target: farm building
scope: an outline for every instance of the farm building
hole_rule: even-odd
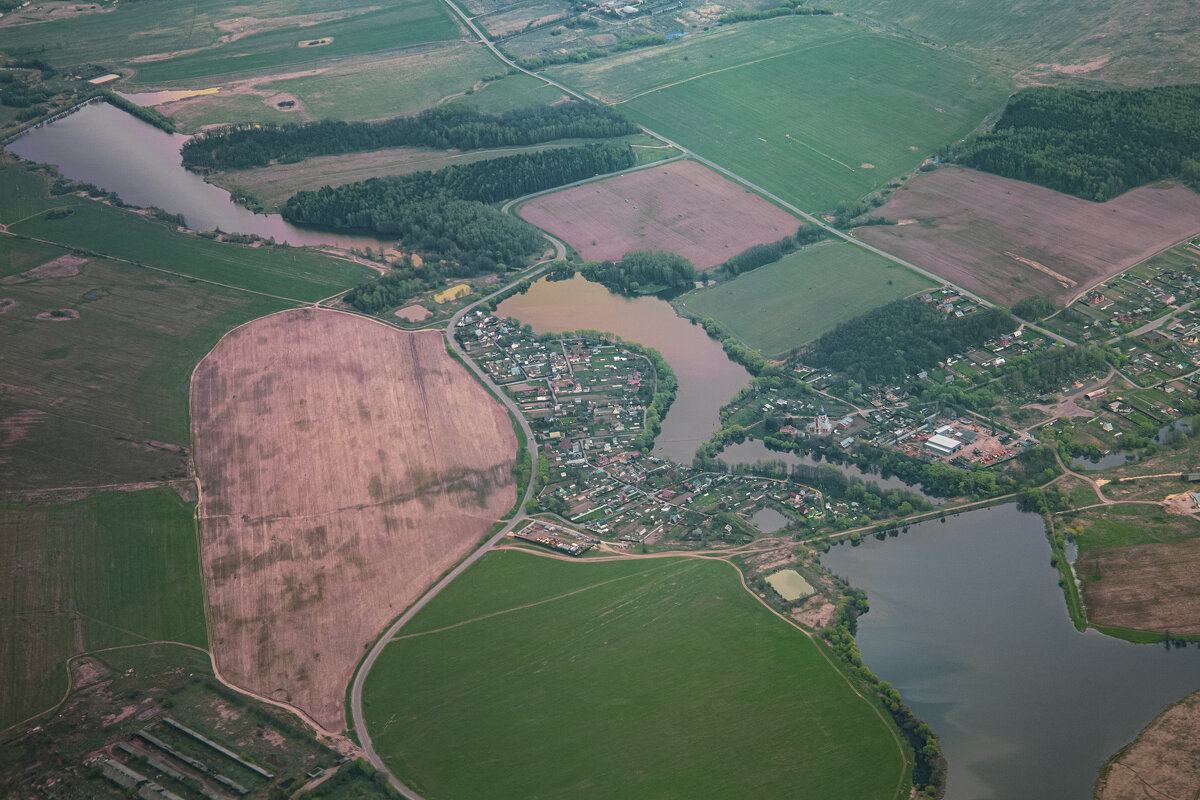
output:
[[[940,434],[935,434],[926,441],[926,448],[935,453],[942,455],[952,455],[963,446],[963,442],[948,436]]]

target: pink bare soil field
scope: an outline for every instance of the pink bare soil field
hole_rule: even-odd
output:
[[[518,213],[525,220],[568,242],[586,260],[619,260],[627,250],[666,250],[689,258],[697,269],[709,269],[753,245],[776,241],[797,231],[798,219],[694,161],[679,161],[540,196],[520,206]]]
[[[404,333],[353,315],[304,308],[262,318],[228,334],[198,366],[191,385],[196,464],[203,489],[200,509],[202,557],[214,655],[223,677],[244,688],[295,705],[329,730],[343,730],[345,691],[366,644],[449,567],[467,554],[514,503],[515,436],[506,412],[448,353],[440,332]]]
[[[1200,196],[1181,186],[1163,183],[1136,189],[1104,203],[1094,203],[1034,185],[958,167],[947,167],[911,178],[877,213],[902,224],[857,228],[853,235],[925,268],[946,279],[1004,305],[1034,294],[1045,294],[1060,305],[1096,283],[1118,273],[1179,240],[1200,231]],[[1064,282],[1014,257],[1036,262],[1069,280]]]

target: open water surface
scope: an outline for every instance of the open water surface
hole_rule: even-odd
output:
[[[55,164],[65,177],[115,192],[126,204],[145,207],[152,206],[183,215],[189,228],[256,235],[297,246],[314,245],[379,248],[385,244],[374,238],[300,228],[285,222],[281,216],[256,214],[232,201],[229,193],[182,167],[180,149],[189,136],[167,133],[111,105],[102,102],[90,104],[60,120],[31,129],[10,143],[6,149],[30,161]]]
[[[859,620],[857,642],[865,663],[882,679],[893,683],[915,713],[934,728],[949,763],[948,800],[1088,800],[1101,765],[1167,706],[1200,688],[1200,652],[1194,647],[1169,650],[1160,645],[1135,645],[1094,632],[1078,633],[1069,620],[1040,517],[1008,505],[914,526],[899,538],[835,547],[821,559],[831,570],[868,594],[871,610]]]

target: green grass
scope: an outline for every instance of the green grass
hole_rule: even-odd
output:
[[[1175,543],[1195,538],[1200,532],[1200,522],[1189,518],[1169,515],[1157,506],[1137,504],[1123,505],[1119,504],[1103,508],[1092,509],[1067,517],[1066,525],[1072,528],[1082,524],[1085,532],[1077,541],[1081,552],[1109,548],[1158,543]]]
[[[947,51],[934,50],[900,38],[870,33],[843,18],[793,17],[734,26],[734,34],[698,37],[687,45],[647,49],[632,60],[558,69],[555,74],[567,82],[621,101],[618,107],[637,121],[711,159],[801,208],[816,213],[865,195],[918,166],[927,155],[969,133],[1006,99],[1007,85],[982,68]],[[684,68],[694,79],[679,78]]]
[[[135,443],[154,441],[189,446],[188,390],[191,370],[226,331],[246,321],[290,306],[286,302],[190,281],[115,262],[90,258],[76,276],[34,279],[0,286],[0,295],[17,301],[0,318],[0,381],[11,389],[0,393],[0,418],[33,413],[37,420],[7,445],[4,462],[0,464],[0,485],[8,489],[121,483],[185,475],[186,454],[146,448]],[[0,235],[0,265],[20,264],[19,272],[66,254],[65,249]],[[67,307],[79,312],[79,319],[63,322],[38,321],[37,314]]]
[[[136,81],[141,84],[160,84],[205,77],[294,66],[307,63],[394,49],[421,43],[450,40],[458,37],[460,30],[443,4],[437,0],[406,0],[401,3],[358,7],[347,17],[310,26],[290,25],[278,29],[251,34],[230,43],[167,59],[136,65],[137,73]],[[321,47],[301,48],[298,42],[318,39],[332,36],[332,42]]]
[[[107,256],[146,264],[190,276],[242,288],[303,301],[315,301],[351,287],[368,276],[368,270],[356,264],[298,248],[253,247],[225,244],[181,233],[145,216],[73,196],[59,198],[55,206],[72,209],[74,213],[65,219],[50,220],[41,214],[9,227],[12,232]]]
[[[83,500],[52,505],[31,505],[8,499],[0,507],[0,563],[8,599],[0,609],[0,688],[0,729],[55,703],[66,684],[61,664],[72,652],[161,640],[207,646],[197,542],[192,519],[193,507],[168,488],[136,492],[94,494]]]
[[[787,256],[777,262],[740,275],[732,281],[690,293],[681,300],[682,307],[690,314],[716,319],[727,330],[746,344],[768,356],[779,355],[818,337],[838,324],[885,303],[929,288],[928,280],[854,245],[838,241],[809,246]]]
[[[490,553],[430,604],[404,632],[426,632],[391,643],[367,679],[364,703],[376,749],[401,778],[427,797],[604,797],[773,797],[872,798],[896,796],[906,769],[899,746],[871,703],[855,695],[810,639],[763,608],[742,587],[735,569],[726,563],[687,559],[589,564],[559,562],[514,551]]]

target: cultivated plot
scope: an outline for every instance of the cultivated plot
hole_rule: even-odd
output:
[[[818,337],[838,324],[886,303],[930,288],[929,280],[850,243],[832,241],[806,247],[776,262],[740,275],[734,280],[688,294],[679,301],[685,311],[698,316],[711,318],[747,345],[769,357],[783,354]]]
[[[173,489],[162,488],[145,491],[100,493],[69,502],[33,503],[0,499],[0,665],[0,730],[54,705],[66,688],[66,674],[61,662],[73,654],[109,647],[167,640],[205,647],[206,634],[192,503],[184,501]]]
[[[435,579],[470,550],[514,503],[515,435],[504,409],[448,354],[441,333],[407,334],[353,315],[308,309],[280,313],[230,333],[197,368],[191,387],[196,464],[203,487],[201,515],[204,566],[214,651],[222,675],[240,686],[295,704],[331,730],[343,729],[346,685],[367,644]]]
[[[1195,796],[1200,790],[1200,693],[1194,693],[1168,708],[1140,733],[1137,739],[1117,753],[1102,769],[1093,794],[1099,800],[1155,800],[1159,798]]]
[[[900,38],[875,34],[841,17],[787,17],[776,20],[735,25],[730,33],[700,34],[685,44],[654,48],[552,72],[564,80],[614,102],[637,121],[711,159],[810,212],[825,211],[842,202],[857,199],[919,165],[928,154],[970,132],[1006,98],[1007,86],[987,70],[959,57]]]
[[[793,234],[800,225],[795,217],[694,161],[679,161],[664,166],[646,169],[539,197],[520,206],[518,213],[526,220],[567,241],[586,260],[619,260],[625,252],[636,250],[664,250],[688,257],[699,270],[711,267],[756,244],[772,242]]]
[[[375,747],[399,776],[427,797],[560,798],[775,797],[886,798],[898,795],[906,770],[900,746],[872,703],[858,696],[808,637],[755,602],[730,564],[698,560],[633,560],[617,563],[568,563],[514,551],[490,553],[439,596],[388,646],[366,681],[365,708]]]
[[[1062,304],[1094,285],[1200,229],[1200,196],[1182,187],[1166,184],[1136,189],[1105,203],[1094,203],[1037,186],[968,169],[948,167],[910,179],[877,213],[902,224],[857,229],[854,235],[1005,306],[1030,295],[1043,294]]]

